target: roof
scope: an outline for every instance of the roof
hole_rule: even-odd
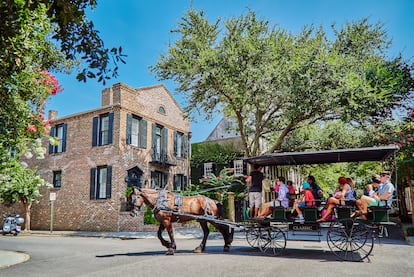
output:
[[[266,154],[258,156],[250,157],[245,159],[248,163],[257,164],[264,166],[275,165],[291,165],[314,164],[322,164],[331,163],[348,162],[371,161],[381,161],[387,158],[397,151],[398,151],[399,147],[395,145],[388,145],[388,146],[360,148],[346,149],[328,150],[304,152],[290,152]]]

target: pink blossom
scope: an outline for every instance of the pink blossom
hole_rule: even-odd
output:
[[[33,125],[29,125],[28,130],[29,132],[33,133],[37,132],[37,130],[35,126]]]

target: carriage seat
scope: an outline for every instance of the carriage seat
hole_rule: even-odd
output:
[[[301,207],[305,221],[310,222],[316,222],[316,221],[318,218],[319,210],[318,206],[304,206],[306,207]]]
[[[387,202],[386,200],[382,200],[379,202],[383,204],[381,205],[368,207],[368,212],[371,213],[372,213],[372,221],[375,222],[389,222],[389,215],[391,212],[391,207],[387,206]]]
[[[291,210],[291,208],[286,208],[282,206],[272,206],[272,219],[276,220],[285,221],[287,220],[287,215],[290,214]]]
[[[335,208],[335,215],[337,219],[346,219],[351,217],[351,215],[355,209],[356,206],[354,201],[354,203],[346,203],[346,205],[336,205]]]

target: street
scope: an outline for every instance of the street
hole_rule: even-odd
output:
[[[0,236],[0,250],[6,250],[19,251],[30,255],[30,260],[4,269],[0,269],[0,276],[115,276],[119,275],[126,276],[333,276],[411,276],[414,269],[414,246],[407,244],[404,240],[386,239],[382,240],[382,244],[375,244],[374,249],[369,261],[359,262],[340,262],[330,251],[325,241],[317,242],[287,241],[287,247],[282,256],[278,257],[269,257],[247,245],[246,240],[239,236],[234,240],[232,250],[226,254],[222,250],[223,242],[221,238],[210,238],[207,243],[206,252],[202,254],[195,254],[191,252],[200,242],[200,238],[177,238],[177,253],[173,256],[165,256],[165,250],[160,244],[157,238],[152,237],[143,239],[74,237],[47,235],[38,236],[22,234],[16,237],[8,236]]]

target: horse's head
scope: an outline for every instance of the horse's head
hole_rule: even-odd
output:
[[[137,188],[134,188],[132,193],[131,196],[131,201],[132,209],[130,215],[135,217],[136,216],[138,215],[138,212],[141,208],[144,203],[144,199],[141,194],[143,194],[142,193],[141,189]]]

